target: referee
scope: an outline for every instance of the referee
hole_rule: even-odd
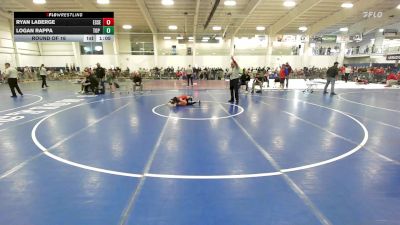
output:
[[[235,98],[236,100],[236,104],[240,103],[239,102],[239,96],[240,78],[240,70],[239,66],[235,60],[233,56],[230,58],[232,59],[231,66],[232,70],[230,76],[230,91],[231,97],[229,101],[231,103],[235,102],[234,101]]]
[[[5,70],[4,74],[7,79],[8,77],[8,83],[12,93],[12,96],[10,96],[14,98],[17,97],[15,90],[15,88],[22,97],[23,95],[18,85],[18,72],[15,68],[11,68],[10,65],[10,63],[5,63]]]
[[[193,86],[193,69],[190,64],[186,70],[187,84],[188,88],[189,86],[189,81],[191,81],[191,86]]]

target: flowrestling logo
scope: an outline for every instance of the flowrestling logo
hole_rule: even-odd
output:
[[[366,19],[375,18],[382,18],[383,16],[383,12],[379,11],[365,11],[367,12],[363,12],[363,18],[368,18]]]

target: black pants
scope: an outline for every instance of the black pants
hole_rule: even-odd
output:
[[[230,91],[231,97],[230,101],[234,101],[235,98],[237,102],[238,100],[239,102],[239,91],[240,79],[238,78],[236,79],[234,79],[230,80]]]
[[[264,77],[264,82],[268,83],[267,84],[267,87],[269,87],[269,77]]]
[[[8,78],[8,82],[10,89],[12,93],[12,96],[17,96],[15,90],[16,89],[20,95],[24,95],[23,94],[20,89],[18,85],[17,78]]]
[[[345,82],[347,83],[347,82],[349,78],[349,73],[345,73],[344,78]]]
[[[40,75],[42,79],[42,88],[46,87],[44,86],[48,87],[46,80],[46,75]]]
[[[86,94],[90,92],[90,91],[94,93],[95,93],[97,88],[98,88],[96,84],[92,85],[94,84],[88,84],[90,85],[85,85],[84,88],[84,90]]]
[[[187,105],[190,106],[196,104],[198,102],[188,101],[187,100]]]
[[[187,86],[189,86],[189,81],[191,81],[191,85],[193,86],[193,78],[192,74],[187,74],[187,84],[188,82]]]
[[[288,88],[289,79],[288,75],[289,76],[288,74],[286,78],[285,77],[286,81],[286,88]]]

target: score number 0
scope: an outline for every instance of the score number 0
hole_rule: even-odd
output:
[[[103,18],[103,26],[114,26],[114,18]]]
[[[114,34],[114,19],[112,18],[103,18],[103,34]]]

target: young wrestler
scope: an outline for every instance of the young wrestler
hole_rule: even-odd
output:
[[[180,95],[182,96],[175,97],[171,99],[168,103],[171,106],[186,106],[193,105],[197,103],[201,104],[200,103],[200,101],[193,101],[193,97],[192,96],[184,95]]]

